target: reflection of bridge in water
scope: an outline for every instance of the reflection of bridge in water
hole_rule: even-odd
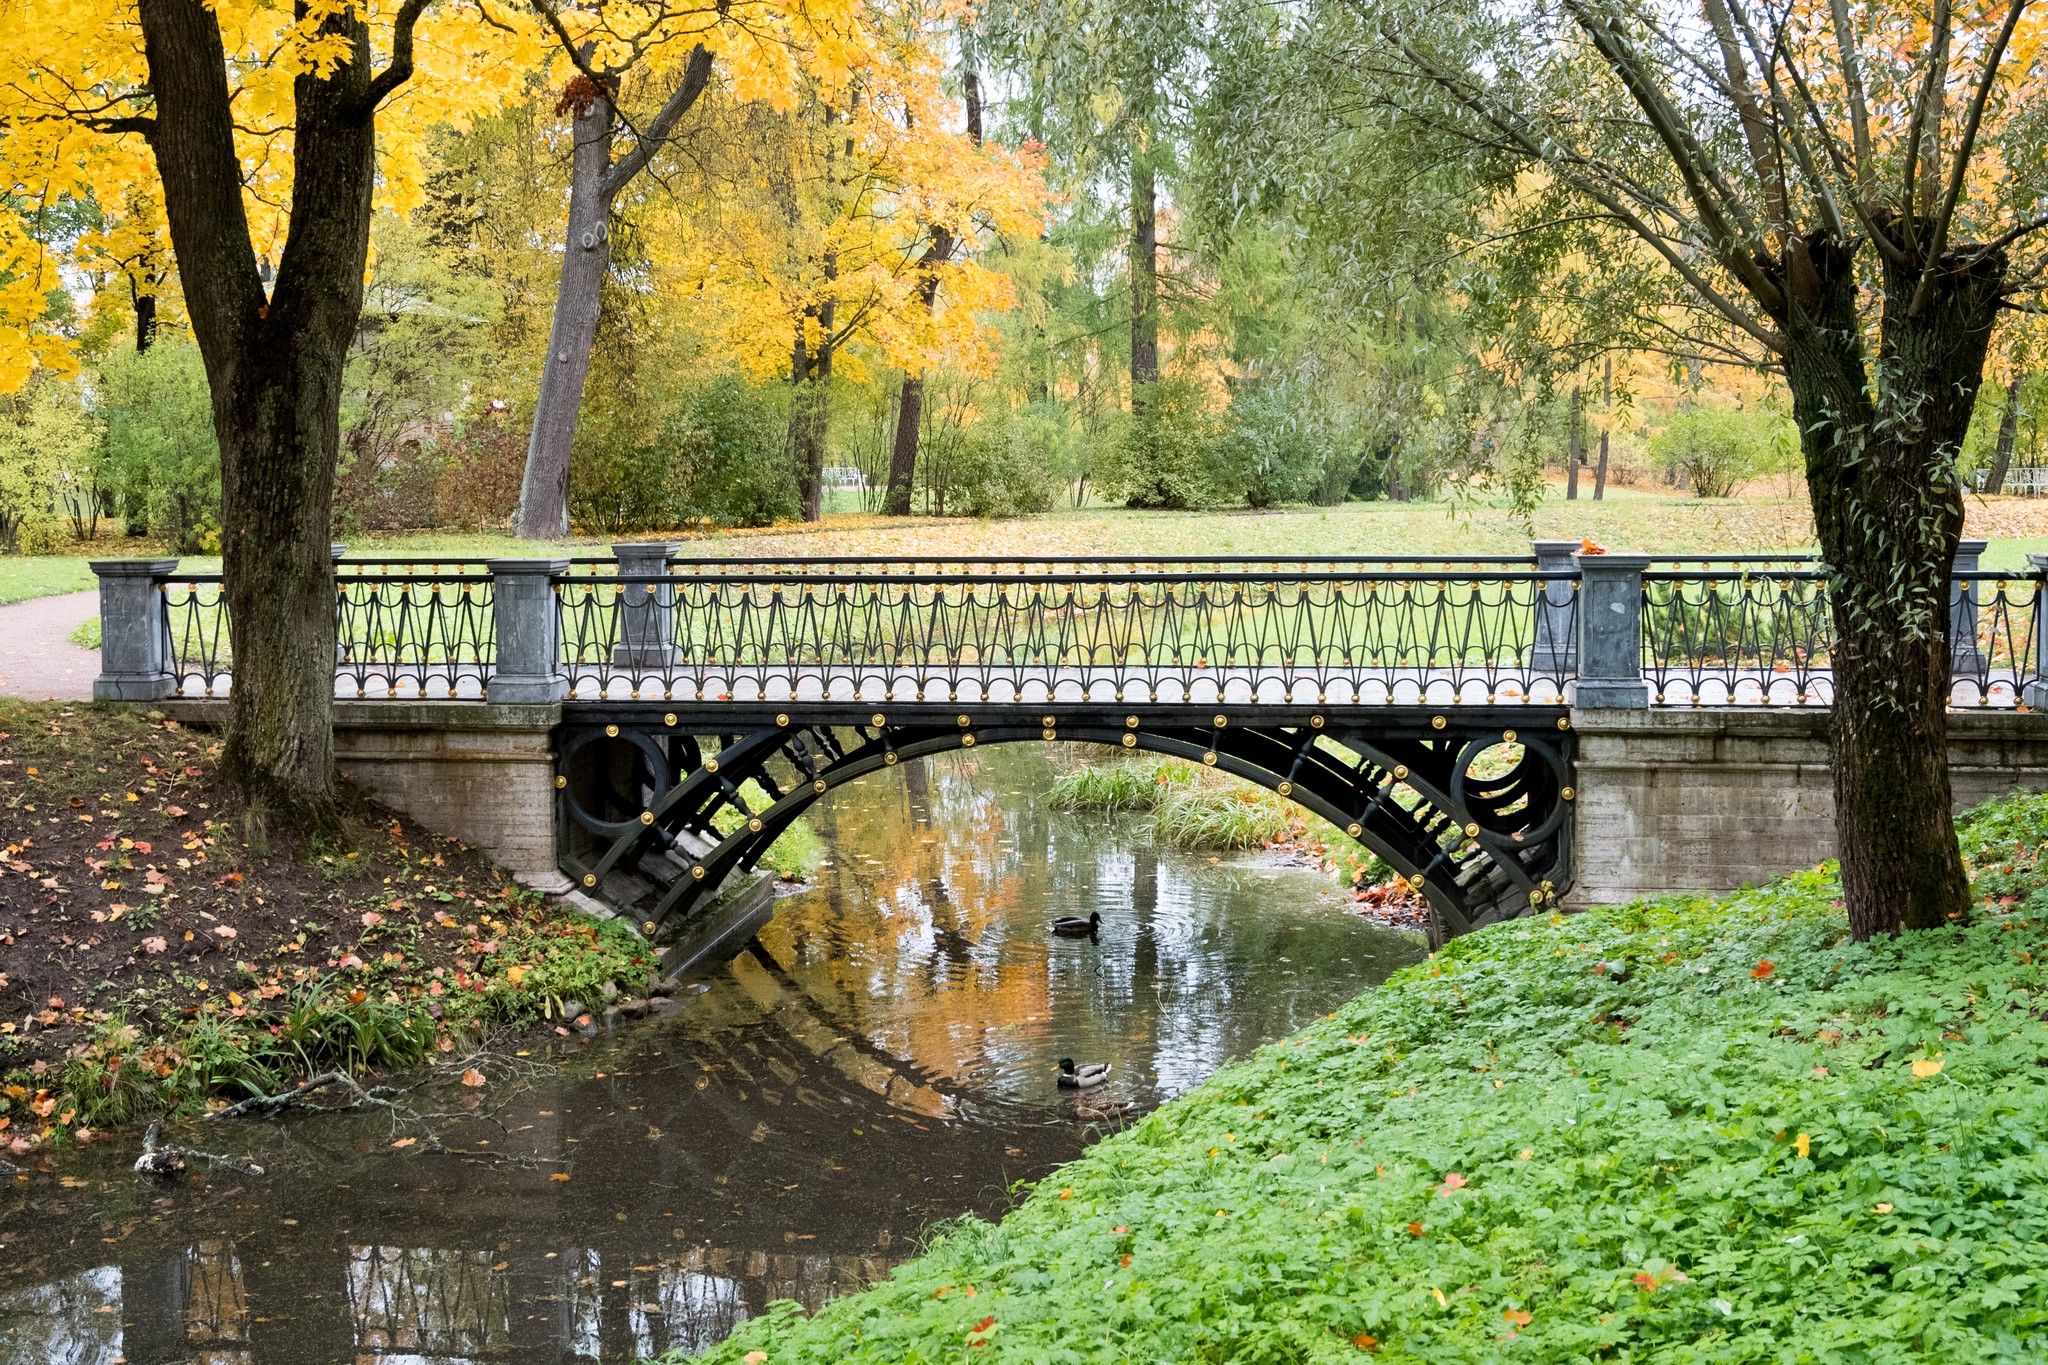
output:
[[[1829,703],[1831,630],[1824,575],[1801,559],[1717,556],[1662,560],[1539,541],[1527,557],[1219,559],[691,560],[669,544],[620,544],[609,559],[337,564],[337,691],[366,732],[382,713],[413,731],[451,723],[402,706],[423,701],[546,707],[558,869],[656,935],[681,933],[823,792],[909,757],[979,744],[1068,740],[1162,753],[1217,767],[1292,798],[1371,849],[1432,902],[1442,933],[1454,934],[1558,902],[1575,880],[1576,715],[1682,707],[1791,711]],[[232,637],[216,576],[178,574],[171,560],[104,565],[105,696],[216,698],[232,686]],[[2042,701],[2035,611],[2043,570],[2007,575],[1977,570],[1978,541],[1959,555],[1951,603],[1955,705],[1995,709]]]

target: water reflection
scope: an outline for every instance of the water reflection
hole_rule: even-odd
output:
[[[1148,1109],[1420,954],[1416,944],[1350,917],[1315,875],[1154,851],[1140,834],[1050,812],[1042,797],[1051,772],[1042,750],[984,750],[886,772],[836,792],[814,819],[835,857],[812,890],[785,900],[759,940],[665,1016],[566,1055],[534,1085],[449,1131],[449,1140],[500,1158],[472,1161],[394,1150],[386,1120],[333,1120],[233,1130],[275,1174],[146,1188],[124,1171],[132,1152],[89,1150],[0,1194],[0,1363],[338,1362],[608,1362],[711,1343],[779,1297],[812,1307],[883,1275],[932,1222],[964,1212],[1000,1213],[1011,1181],[1037,1178],[1090,1140],[1052,1081],[1060,1055],[1114,1063],[1103,1096]],[[1105,917],[1099,942],[1052,939],[1047,920],[1097,910]]]

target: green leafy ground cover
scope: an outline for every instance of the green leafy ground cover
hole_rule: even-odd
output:
[[[1965,846],[1986,901],[1973,924],[1871,944],[1850,943],[1830,868],[1717,900],[1681,898],[1497,927],[1459,941],[1296,1037],[1264,1049],[1045,1180],[1002,1223],[961,1222],[876,1289],[829,1304],[813,1319],[784,1303],[711,1353],[715,1362],[1291,1361],[2038,1362],[2048,1356],[2048,876],[2038,864],[2048,835],[2048,799],[2024,796],[1982,807],[1966,825]]]

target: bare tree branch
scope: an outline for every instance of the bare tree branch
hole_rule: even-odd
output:
[[[1908,130],[1899,209],[1908,247],[1918,245],[1919,233],[1915,219],[1916,192],[1923,159],[1927,161],[1926,175],[1929,182],[1939,177],[1937,131],[1945,91],[1947,56],[1952,27],[1952,0],[1935,0],[1932,24],[1933,34],[1927,67],[1917,93]],[[1931,119],[1936,127],[1928,127]]]
[[[1781,291],[1757,263],[1769,251],[1734,191],[1727,185],[1711,157],[1689,131],[1661,88],[1652,80],[1631,43],[1611,17],[1595,13],[1584,0],[1565,0],[1565,6],[1603,55],[1645,115],[1686,185],[1704,226],[1714,239],[1716,256],[1768,312],[1777,313],[1783,302]],[[1741,232],[1727,221],[1731,214],[1744,220]]]
[[[700,43],[693,48],[681,80],[645,129],[637,131],[634,147],[603,174],[599,193],[607,203],[637,174],[645,167],[657,147],[663,143],[679,120],[696,102],[709,80],[714,60],[711,50]]]
[[[392,57],[385,68],[375,76],[353,108],[357,117],[369,116],[387,96],[410,78],[414,70],[414,43],[416,24],[431,0],[404,0],[394,20]]]
[[[1831,13],[1846,94],[1849,104],[1855,163],[1855,177],[1852,182],[1858,199],[1859,218],[1875,211],[1875,172],[1867,103],[1858,48],[1858,42],[1847,0],[1830,0]]]

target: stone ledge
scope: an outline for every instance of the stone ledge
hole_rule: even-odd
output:
[[[493,703],[469,700],[336,700],[332,712],[336,730],[415,730],[458,731],[527,730],[550,731],[561,722],[561,705],[544,703]],[[150,707],[183,724],[213,729],[226,724],[229,702],[219,698],[165,698]]]

